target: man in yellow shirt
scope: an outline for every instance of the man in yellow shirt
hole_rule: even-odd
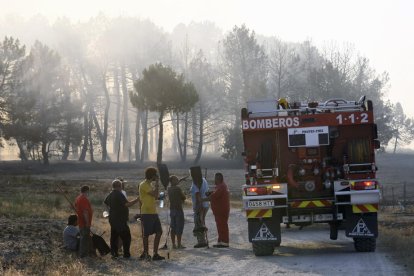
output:
[[[162,235],[162,228],[156,207],[156,201],[159,195],[159,177],[156,168],[152,167],[148,167],[145,171],[145,180],[139,184],[139,196],[142,204],[141,207],[141,219],[143,227],[143,245],[144,251],[140,257],[141,260],[151,260],[149,253],[148,239],[150,235],[155,234],[153,250],[153,255],[152,260],[162,260],[166,259],[158,254],[158,250],[160,239]]]

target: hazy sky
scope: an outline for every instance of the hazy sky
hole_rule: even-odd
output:
[[[414,118],[414,1],[408,0],[348,0],[344,1],[326,0],[200,0],[80,0],[0,0],[0,15],[13,14],[28,17],[38,14],[42,14],[53,20],[60,16],[65,16],[75,20],[85,20],[102,12],[109,16],[128,15],[149,19],[169,32],[179,23],[188,23],[192,21],[211,21],[215,23],[226,31],[231,29],[235,25],[245,23],[247,27],[254,30],[259,34],[277,36],[286,41],[299,42],[310,39],[319,47],[334,41],[340,46],[344,43],[352,43],[356,51],[370,60],[372,66],[379,73],[386,71],[390,74],[391,85],[388,97],[394,102],[401,101],[405,112],[410,116]]]

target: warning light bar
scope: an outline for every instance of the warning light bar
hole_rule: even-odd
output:
[[[351,182],[351,186],[353,190],[369,190],[376,189],[377,187],[377,181],[356,181],[352,183]]]
[[[245,188],[246,195],[267,195],[268,193],[267,187],[248,187],[250,188]]]
[[[273,186],[272,184],[272,190],[275,191],[279,191],[282,187],[282,186],[278,184],[274,184]]]
[[[273,193],[271,192],[280,192],[282,189],[282,185],[278,184],[272,184],[271,186],[259,187],[249,187],[244,189],[246,195],[269,195]]]

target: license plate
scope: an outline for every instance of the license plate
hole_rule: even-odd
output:
[[[312,215],[302,215],[292,216],[291,218],[291,222],[315,222],[332,221],[333,219],[333,214],[316,214],[314,215],[313,216],[313,221],[312,219]],[[341,220],[344,218],[343,217],[342,213],[338,213],[336,218],[337,220]],[[283,216],[282,219],[283,219],[283,223],[287,223],[289,222],[289,218],[287,216]]]
[[[248,201],[247,203],[247,207],[273,207],[274,205],[274,201],[272,200],[264,200],[260,201]]]

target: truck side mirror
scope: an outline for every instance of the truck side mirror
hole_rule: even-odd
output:
[[[375,139],[374,142],[374,147],[375,149],[379,149],[381,147],[380,142],[379,140]]]

